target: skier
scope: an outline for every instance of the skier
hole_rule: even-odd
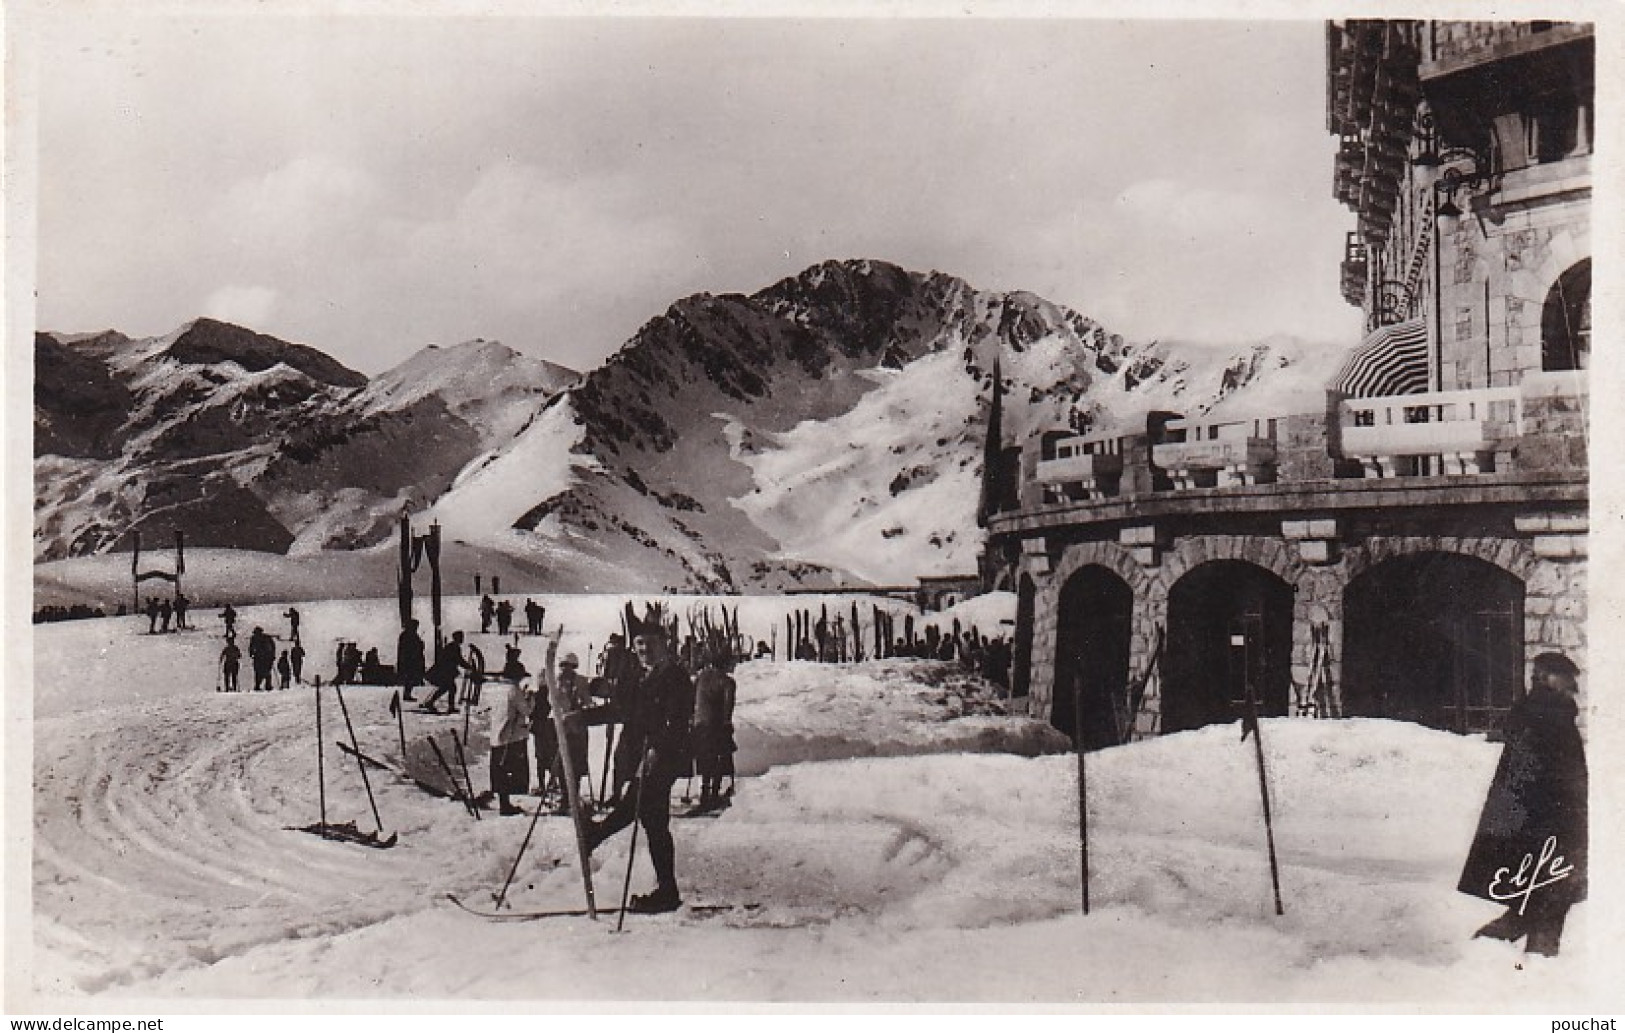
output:
[[[149,634],[157,634],[157,624],[159,613],[159,607],[156,597],[149,597],[147,600],[146,611],[149,621]]]
[[[713,810],[723,805],[722,779],[734,777],[733,756],[736,749],[733,736],[732,715],[737,685],[729,673],[725,649],[714,647],[702,653],[702,667],[695,680],[695,705],[692,734],[696,770],[701,779],[701,798],[690,814],[700,814]]]
[[[174,601],[174,607],[175,625],[177,630],[189,628],[186,621],[190,601],[185,595],[177,591]]]
[[[160,633],[167,633],[171,630],[170,625],[173,611],[171,602],[167,599],[163,599],[159,605]]]
[[[540,635],[544,609],[527,597],[524,607],[527,623],[527,632],[531,635]]]
[[[276,653],[275,645],[271,637],[260,627],[255,627],[249,639],[248,654],[254,673],[253,691],[272,691],[271,675]]]
[[[280,690],[286,690],[290,687],[292,675],[292,668],[287,650],[283,650],[277,659],[276,666]]]
[[[291,607],[283,614],[290,622],[290,638],[292,642],[296,643],[300,642],[300,612],[295,608]]]
[[[226,635],[228,639],[234,638],[235,634],[235,625],[237,617],[237,613],[229,603],[223,610],[221,615],[225,623]]]
[[[481,600],[479,609],[481,621],[481,634],[489,633],[495,611],[495,604],[489,595],[484,595]]]
[[[620,748],[638,758],[634,786],[623,786],[620,800],[603,820],[588,822],[587,845],[590,851],[636,819],[644,828],[657,883],[653,892],[632,897],[629,908],[642,914],[674,911],[682,904],[675,874],[675,848],[669,827],[671,786],[691,762],[689,728],[694,708],[694,688],[689,678],[676,661],[659,625],[640,627],[634,639],[634,650],[647,671],[626,717]]]
[[[584,795],[583,778],[590,782],[588,747],[588,722],[583,716],[593,705],[586,679],[579,675],[579,659],[575,653],[569,652],[559,659],[556,674],[553,660],[559,643],[555,637],[548,649],[548,661],[544,671],[549,689],[556,689],[569,708],[566,714],[566,744],[573,768],[576,773],[578,798]],[[568,814],[568,794],[564,788],[565,768],[554,732],[550,739],[549,769],[562,794],[554,814]]]
[[[1586,897],[1588,861],[1587,768],[1583,743],[1576,724],[1579,668],[1562,653],[1540,653],[1533,661],[1530,691],[1511,708],[1503,723],[1504,745],[1458,885],[1458,891],[1498,903],[1510,903],[1505,913],[1478,930],[1474,935],[1515,942],[1527,935],[1526,954],[1556,956],[1568,910]]]
[[[512,683],[499,681],[496,686],[497,698],[491,701],[491,754],[489,775],[492,793],[498,797],[500,815],[515,815],[524,813],[510,798],[528,792],[529,763],[527,746],[534,703],[535,685],[527,672]]]
[[[424,675],[425,649],[423,642],[417,631],[418,620],[409,618],[398,637],[396,671],[399,679],[405,690],[403,696],[404,701],[416,701],[412,691],[422,683]]]
[[[301,643],[296,640],[289,652],[293,680],[298,683],[303,684],[302,674],[305,651]]]
[[[220,666],[222,677],[222,691],[234,693],[240,691],[239,680],[239,669],[242,652],[236,644],[234,636],[227,636],[226,644],[220,655]]]
[[[434,705],[443,694],[448,698],[446,714],[457,713],[457,679],[460,670],[473,670],[472,665],[462,654],[463,635],[462,631],[454,631],[449,639],[437,650],[435,659],[426,676],[428,683],[434,686],[434,690],[422,705],[421,710],[432,713],[439,713]]]
[[[514,609],[513,605],[507,600],[503,600],[495,606],[495,617],[499,634],[504,636],[509,635]]]

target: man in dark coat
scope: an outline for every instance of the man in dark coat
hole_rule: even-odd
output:
[[[472,670],[472,666],[463,654],[463,632],[456,631],[438,648],[433,666],[427,672],[427,680],[435,689],[422,705],[422,709],[429,712],[437,712],[435,704],[442,695],[448,696],[447,709],[444,713],[457,713],[457,679],[462,670]]]
[[[623,785],[619,801],[602,820],[590,823],[587,837],[590,850],[637,819],[644,829],[657,882],[653,892],[632,897],[629,907],[640,914],[674,911],[682,904],[675,876],[675,848],[670,829],[670,798],[674,783],[691,765],[690,726],[695,703],[693,684],[676,659],[659,625],[651,624],[638,630],[634,639],[635,654],[647,671],[639,684],[635,697],[626,701],[623,712],[624,727],[617,754],[624,751],[639,758],[631,787]]]
[[[247,652],[253,668],[254,678],[253,691],[269,691],[273,689],[272,672],[277,653],[274,641],[261,627],[255,627],[250,636]]]
[[[398,638],[396,660],[396,673],[404,689],[403,701],[416,701],[412,691],[423,682],[425,671],[425,645],[417,630],[419,621],[409,618]]]
[[[239,692],[239,670],[242,651],[235,643],[235,636],[228,636],[220,657],[220,664],[223,682],[222,692]]]
[[[1507,906],[1507,911],[1474,934],[1513,942],[1527,935],[1526,953],[1556,955],[1568,909],[1586,896],[1588,837],[1587,806],[1588,776],[1582,740],[1576,724],[1578,667],[1561,653],[1543,653],[1533,660],[1530,692],[1511,707],[1503,725],[1505,743],[1458,886],[1458,891]]]

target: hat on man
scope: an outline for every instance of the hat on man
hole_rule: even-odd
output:
[[[560,661],[560,667],[579,667],[579,659],[574,652],[564,654]]]

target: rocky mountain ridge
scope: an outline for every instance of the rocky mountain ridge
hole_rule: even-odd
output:
[[[118,336],[38,339],[36,559],[108,550],[133,527],[187,526],[190,540],[280,553],[364,547],[383,541],[404,505],[441,524],[450,541],[518,558],[572,590],[660,589],[751,592],[858,583],[908,583],[920,575],[972,570],[981,539],[975,521],[986,411],[996,361],[1004,378],[1006,441],[1047,426],[1102,427],[1157,406],[1199,411],[1301,365],[1301,348],[1275,341],[1232,352],[1125,342],[1083,315],[1026,292],[984,292],[946,273],[915,273],[878,260],[827,261],[750,294],[694,295],[650,320],[603,364],[572,383],[567,372],[486,341],[424,352],[369,381],[310,350],[204,320],[166,338],[137,343]]]

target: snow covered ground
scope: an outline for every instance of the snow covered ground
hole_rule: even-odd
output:
[[[1561,958],[1529,964],[1515,947],[1468,938],[1494,910],[1452,890],[1498,750],[1487,742],[1388,721],[1265,722],[1285,915],[1273,914],[1252,747],[1225,725],[1089,755],[1091,914],[1079,914],[1076,762],[1042,723],[994,714],[972,680],[940,663],[896,660],[837,666],[756,661],[739,668],[737,802],[718,818],[674,821],[680,880],[690,902],[760,904],[751,911],[628,918],[626,935],[610,935],[613,919],[488,923],[448,905],[446,893],[485,903],[507,874],[530,820],[468,813],[377,770],[371,774],[383,825],[400,843],[381,852],[288,830],[318,817],[312,691],[232,695],[212,691],[219,621],[198,613],[207,630],[151,637],[137,618],[64,623],[35,629],[33,987],[45,1000],[352,999],[380,1000],[678,1000],[795,1002],[1428,1002],[1454,1009],[1535,1008],[1591,997],[1610,961],[1592,948],[1587,903],[1574,911]],[[581,882],[567,819],[543,817],[510,897],[519,910],[581,905]],[[331,675],[331,642],[346,636],[393,650],[393,601],[302,604],[312,670]],[[326,695],[324,755],[328,818],[373,827],[356,766],[330,744],[344,732],[333,696]],[[613,630],[618,597],[543,599],[579,653]],[[352,687],[345,695],[362,744],[383,756],[399,753],[386,689]],[[600,904],[618,898],[630,837],[623,833],[592,857]],[[816,599],[743,599],[745,632],[762,637],[787,609]],[[239,629],[285,630],[281,606],[244,607]],[[484,788],[483,719],[472,721],[474,782]],[[453,723],[409,713],[408,736]],[[640,846],[633,891],[651,880]],[[497,658],[497,639],[476,637]]]

